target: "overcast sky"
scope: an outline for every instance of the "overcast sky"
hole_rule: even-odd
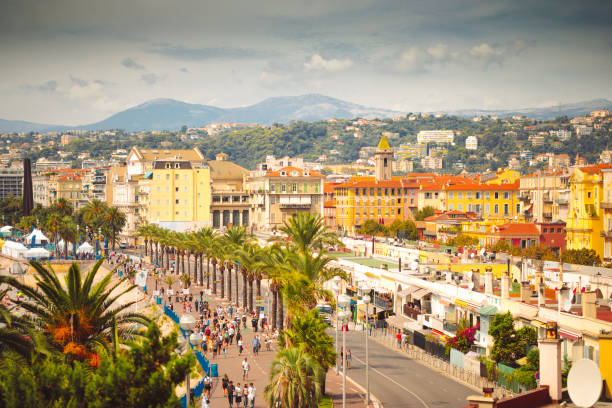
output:
[[[612,99],[612,1],[518,0],[395,0],[101,0],[0,0],[0,118],[70,125],[90,123],[153,98],[168,98],[223,107],[250,105],[271,96],[319,93],[369,106],[408,111],[424,111],[465,108],[512,108],[541,106],[599,98]]]

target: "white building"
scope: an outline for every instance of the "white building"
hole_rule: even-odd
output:
[[[561,141],[565,141],[571,138],[572,133],[571,130],[567,130],[561,129],[559,130],[551,130],[550,129],[549,134],[554,137],[558,137]]]
[[[417,141],[420,145],[420,143],[452,143],[454,140],[455,131],[451,130],[425,130],[419,132],[417,136]]]
[[[469,136],[466,138],[465,145],[466,149],[469,150],[477,150],[478,146],[478,140],[476,136]]]

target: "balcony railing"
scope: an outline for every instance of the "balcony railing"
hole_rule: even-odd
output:
[[[281,203],[280,206],[281,209],[309,209],[311,206],[311,204],[291,203]]]
[[[600,234],[601,237],[608,238],[612,238],[612,230],[607,230],[609,231],[602,231]]]
[[[543,213],[543,217],[546,218],[552,219],[552,213]]]
[[[612,202],[601,202],[600,204],[600,208],[603,209],[612,209]]]
[[[556,199],[555,202],[556,204],[561,205],[568,205],[568,199]]]

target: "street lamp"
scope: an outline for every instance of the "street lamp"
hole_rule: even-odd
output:
[[[179,321],[179,326],[188,334],[194,329],[195,325],[195,319],[192,315],[184,314]],[[188,369],[186,377],[186,408],[189,408],[190,398],[190,374]],[[181,342],[179,339],[179,344],[184,344],[188,340],[184,339]],[[192,337],[195,333],[189,336],[189,340],[192,340]],[[190,348],[187,344],[187,350]],[[200,338],[201,341],[201,335]]]
[[[365,318],[366,322],[365,339],[366,365],[365,363],[366,375],[366,406],[369,406],[370,401],[369,382],[369,356],[368,343],[369,343],[368,339],[369,335],[368,331],[369,323],[369,306],[371,299],[369,295],[364,295],[362,298],[362,302],[365,304],[366,308]]]
[[[336,297],[336,316],[335,339],[336,362],[335,366],[336,372],[337,375],[338,373],[338,361],[337,363],[338,355],[338,319],[337,311],[338,307],[338,297],[340,288],[340,284],[341,278],[338,276],[334,276],[332,280],[333,282],[333,291]]]
[[[343,402],[342,407],[345,408],[346,406],[346,356],[347,354],[345,338],[346,338],[346,330],[343,329],[342,334],[342,349],[343,351],[342,356],[343,378],[342,384],[343,396],[342,400]],[[344,309],[346,309],[350,303],[350,298],[346,295],[340,295],[338,298],[338,302],[340,306]],[[350,313],[345,310],[338,313],[338,318],[342,323],[343,327],[347,323],[350,318]]]

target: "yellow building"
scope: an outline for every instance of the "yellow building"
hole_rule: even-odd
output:
[[[480,178],[480,182],[484,184],[511,184],[515,182],[520,179],[520,172],[506,168],[507,169],[500,169],[496,172],[487,173],[483,174]]]
[[[448,185],[444,185],[445,201],[445,210],[450,211],[471,212],[493,223],[498,224],[508,222],[516,222],[520,221],[519,181],[509,184],[491,184],[471,183]]]
[[[152,172],[145,175],[150,178],[149,207],[149,222],[173,230],[181,231],[192,230],[211,225],[211,195],[210,170],[206,163],[196,164],[189,161],[177,160],[154,161]]]
[[[594,249],[600,257],[604,259],[604,238],[602,233],[604,229],[604,219],[601,207],[604,198],[602,169],[612,168],[612,165],[598,165],[594,166],[576,168],[570,179],[570,196],[567,222],[566,226],[567,238],[567,249],[579,249],[583,248]]]

